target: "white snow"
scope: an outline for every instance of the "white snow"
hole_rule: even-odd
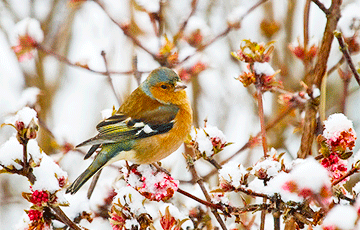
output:
[[[18,170],[22,168],[20,164],[15,162],[15,160],[19,160],[22,161],[23,157],[23,146],[20,144],[15,136],[12,136],[9,140],[4,143],[0,148],[0,163],[5,166],[9,166],[12,165]]]
[[[40,43],[43,41],[44,37],[43,31],[42,31],[40,23],[38,20],[31,18],[25,18],[16,24],[14,30],[14,36],[13,45],[19,45],[17,44],[16,44],[18,36],[24,36],[28,35],[30,37],[36,42]]]
[[[351,206],[347,205],[337,205],[333,208],[332,208],[326,216],[323,222],[322,226],[325,227],[335,227],[338,229],[346,230],[350,230],[354,229],[355,225],[355,222],[357,218],[357,212],[355,208]]]
[[[60,189],[58,178],[62,177],[67,178],[67,173],[62,170],[52,159],[52,158],[48,156],[45,154],[43,154],[40,166],[36,167],[33,168],[33,174],[35,175],[36,179],[36,180],[33,186],[33,190],[45,190],[51,192],[49,193],[53,193]]]
[[[245,14],[246,10],[243,6],[239,6],[237,7],[231,11],[232,12],[228,15],[227,20],[230,24],[232,24],[239,23],[244,14]]]
[[[25,107],[18,111],[15,116],[10,117],[4,121],[7,123],[15,125],[15,122],[18,121],[23,122],[26,128],[27,127],[33,119],[36,123],[38,122],[37,115],[36,111],[35,110],[28,107]]]
[[[136,0],[136,3],[143,7],[146,11],[151,12],[151,13],[154,12],[154,13],[159,11],[160,7],[160,0]]]
[[[253,65],[256,74],[259,75],[271,76],[275,74],[275,72],[269,63],[267,62],[262,63],[258,62],[254,62],[254,67]]]
[[[354,129],[352,121],[347,118],[344,114],[340,113],[336,113],[331,115],[330,115],[327,120],[324,121],[324,127],[323,136],[327,139],[331,139],[335,135],[343,131],[348,131],[351,129],[354,134],[356,135]]]
[[[229,161],[229,162],[224,165],[223,165],[222,169],[219,170],[219,178],[226,181],[232,183],[230,184],[236,188],[240,187],[241,183],[244,182],[244,177],[248,172],[244,167],[244,166],[237,162],[233,161]]]

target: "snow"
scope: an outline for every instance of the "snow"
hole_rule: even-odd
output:
[[[128,204],[130,208],[131,212],[132,212],[137,215],[139,215],[142,213],[146,213],[146,209],[143,205],[143,201],[145,198],[138,193],[135,189],[129,186],[124,186],[126,187],[121,187],[116,189],[115,191],[117,194],[114,198],[114,202],[118,203],[118,200],[120,200],[120,204],[124,206],[126,204]]]
[[[214,153],[213,148],[214,147],[211,138],[219,138],[220,143],[226,144],[226,138],[222,131],[217,128],[217,127],[209,125],[208,124],[206,128],[198,128],[200,129],[193,128],[190,133],[192,140],[194,140],[197,144],[198,149],[201,153],[205,153],[207,157],[211,157]]]
[[[112,114],[113,110],[111,109],[106,109],[101,111],[101,115],[102,119],[106,119],[112,116]]]
[[[22,167],[20,164],[15,162],[15,160],[19,160],[22,161],[23,157],[23,147],[18,141],[15,135],[14,135],[6,142],[0,147],[0,163],[5,166],[9,166],[13,165],[16,169],[20,170]],[[0,169],[2,168],[1,166]]]
[[[21,108],[26,106],[33,107],[37,101],[37,98],[40,93],[40,89],[36,87],[30,87],[28,88],[27,88],[23,91],[19,100],[17,104],[18,104],[18,108]]]
[[[236,188],[240,187],[240,186],[244,181],[244,176],[249,173],[244,167],[244,166],[237,162],[233,161],[229,161],[229,162],[224,165],[223,165],[222,169],[219,170],[219,178],[226,181],[232,183],[230,184]]]
[[[45,190],[51,192],[49,193],[53,193],[61,189],[58,179],[62,177],[67,178],[67,173],[62,170],[52,159],[52,158],[48,156],[45,154],[43,154],[40,166],[36,167],[33,168],[33,174],[35,175],[36,179],[36,180],[33,186],[32,185],[33,190]]]
[[[155,13],[159,11],[160,7],[160,0],[136,0],[136,3],[141,6],[147,11],[153,13]]]
[[[14,35],[16,38],[20,36],[25,36],[27,35],[32,38],[35,42],[40,43],[43,41],[44,37],[43,31],[41,30],[41,26],[39,21],[35,19],[31,18],[26,18],[16,24],[14,30]],[[16,45],[19,45],[15,43],[18,41],[14,39],[13,41],[15,46]]]
[[[262,63],[258,62],[254,62],[254,64],[253,66],[256,74],[259,75],[271,76],[275,74],[275,72],[269,63],[267,62]]]
[[[140,225],[136,219],[128,219],[126,220],[125,221],[125,229],[132,229],[134,227],[136,229],[140,228]]]
[[[15,116],[10,117],[4,121],[7,123],[15,125],[15,122],[20,121],[18,122],[23,122],[26,128],[27,127],[33,119],[36,124],[38,120],[37,117],[37,113],[35,110],[28,107],[25,107],[18,111]]]
[[[337,205],[333,208],[332,208],[326,216],[323,222],[322,226],[325,227],[335,227],[338,229],[346,230],[350,230],[354,229],[355,225],[355,221],[357,220],[357,212],[355,208],[351,206],[347,205]]]
[[[330,181],[327,170],[319,163],[313,158],[309,157],[302,163],[294,167],[294,168],[290,173],[291,176],[290,179],[296,182],[300,189],[304,188],[305,189],[309,189],[314,192],[319,194],[324,185],[325,186],[329,186],[330,188]]]
[[[350,131],[350,128],[354,133],[354,129],[352,121],[347,118],[344,114],[340,113],[336,113],[331,115],[330,115],[327,120],[324,121],[324,128],[323,135],[326,139],[330,139],[339,133],[341,133],[343,131]]]
[[[246,10],[243,6],[240,6],[236,7],[236,8],[232,10],[232,12],[228,15],[227,20],[230,24],[234,24],[239,23],[244,14],[245,14]]]
[[[266,173],[268,178],[276,175],[280,172],[281,168],[281,163],[272,159],[273,158],[267,158],[267,159],[257,162],[253,167],[253,168],[251,171],[251,173],[256,174],[257,171],[264,170]]]
[[[360,192],[360,182],[357,182],[352,188],[352,192],[355,194],[359,194]]]

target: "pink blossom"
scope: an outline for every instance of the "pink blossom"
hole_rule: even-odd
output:
[[[41,203],[45,203],[49,201],[49,194],[45,191],[41,191],[37,190],[33,192],[31,196],[31,202],[36,205],[40,206],[43,204]]]

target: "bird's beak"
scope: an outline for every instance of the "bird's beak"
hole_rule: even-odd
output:
[[[176,92],[184,89],[188,87],[183,83],[181,82],[177,82],[175,86],[175,90],[174,91]]]

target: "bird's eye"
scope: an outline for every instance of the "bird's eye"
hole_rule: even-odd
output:
[[[162,90],[163,89],[166,89],[168,87],[165,85],[161,85]]]

